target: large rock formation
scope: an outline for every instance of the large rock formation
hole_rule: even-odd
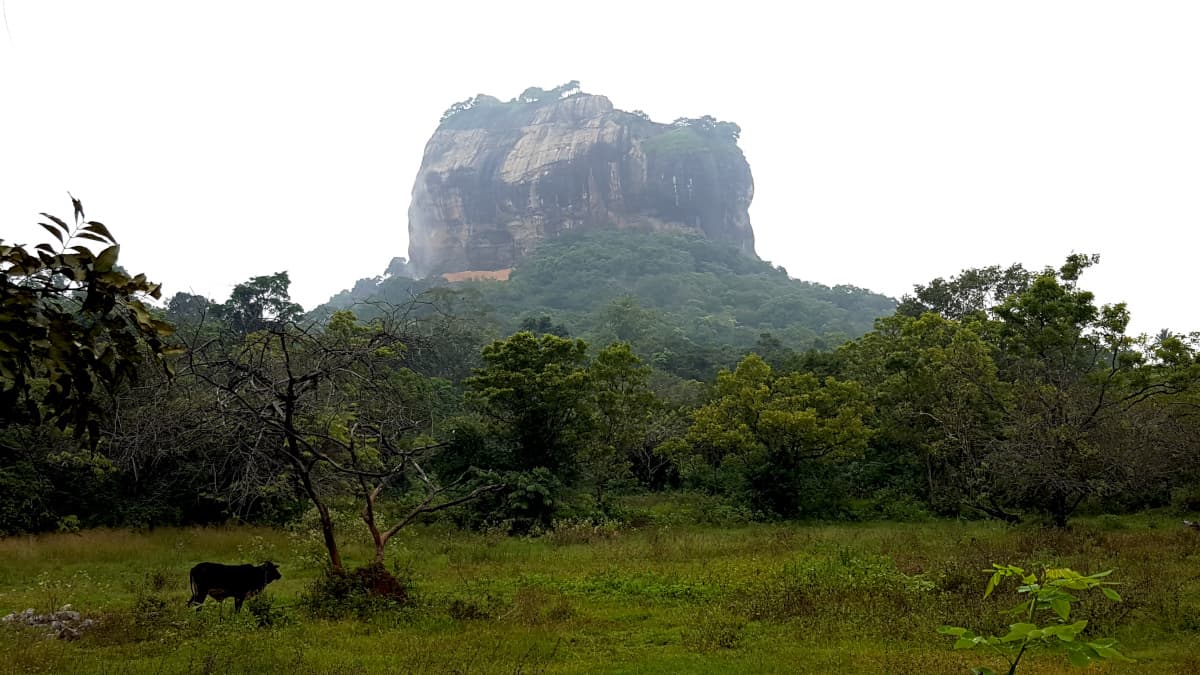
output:
[[[410,259],[416,275],[508,269],[545,239],[569,231],[602,228],[691,231],[715,240],[729,242],[754,256],[754,241],[748,214],[754,187],[749,167],[736,143],[738,126],[707,117],[660,125],[642,114],[616,110],[606,97],[580,93],[575,82],[548,92],[532,88],[508,104],[484,95],[454,105],[446,114],[426,147],[409,211]]]

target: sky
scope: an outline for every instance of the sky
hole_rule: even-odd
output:
[[[236,284],[258,275],[290,271],[293,298],[310,309],[360,278],[381,274],[393,256],[407,256],[407,207],[425,144],[449,104],[483,92],[508,100],[529,86],[551,87],[576,78],[587,93],[606,94],[618,108],[643,110],[659,121],[708,115],[738,123],[757,187],[751,213],[759,254],[802,280],[859,286],[896,297],[933,278],[991,264],[1058,265],[1070,252],[1099,253],[1102,261],[1081,280],[1103,302],[1128,302],[1133,332],[1200,331],[1195,240],[1200,213],[1200,2],[923,1],[765,2],[407,2],[2,0],[6,30],[0,34],[0,239],[32,244],[42,240],[38,212],[70,216],[69,191],[122,242],[121,264],[164,284],[166,295],[185,290],[223,301]]]

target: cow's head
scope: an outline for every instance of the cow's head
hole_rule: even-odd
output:
[[[266,561],[259,566],[259,569],[263,571],[264,575],[264,585],[276,580],[281,579],[281,575],[276,564],[271,561]]]

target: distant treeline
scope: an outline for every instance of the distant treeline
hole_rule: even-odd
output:
[[[290,299],[287,273],[259,276],[239,285],[225,303],[180,293],[156,311],[135,298],[156,289],[116,268],[116,252],[89,257],[48,246],[43,258],[19,247],[5,247],[4,304],[0,304],[0,340],[8,409],[0,423],[0,533],[102,525],[139,526],[243,520],[280,523],[315,512],[335,567],[344,527],[365,527],[381,556],[389,536],[409,523],[444,517],[463,526],[537,532],[566,517],[623,518],[620,495],[653,491],[707,492],[735,519],[914,519],[945,516],[1065,523],[1074,513],[1198,506],[1200,415],[1198,340],[1196,335],[1130,336],[1124,305],[1098,306],[1079,281],[1095,257],[1072,255],[1059,269],[984,268],[918,287],[899,304],[861,289],[804,283],[720,244],[687,237],[620,233],[552,241],[514,271],[510,281],[449,284],[393,278],[374,284],[372,297],[346,298],[307,316]],[[51,323],[74,341],[41,337]]]

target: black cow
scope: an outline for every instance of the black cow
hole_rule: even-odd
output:
[[[220,603],[227,597],[235,597],[235,611],[239,611],[246,597],[251,597],[263,591],[266,585],[281,578],[278,568],[273,562],[268,561],[256,566],[247,564],[239,565],[226,565],[218,563],[206,562],[199,563],[192,568],[189,575],[192,597],[188,602],[189,606],[203,604],[209,595]]]

